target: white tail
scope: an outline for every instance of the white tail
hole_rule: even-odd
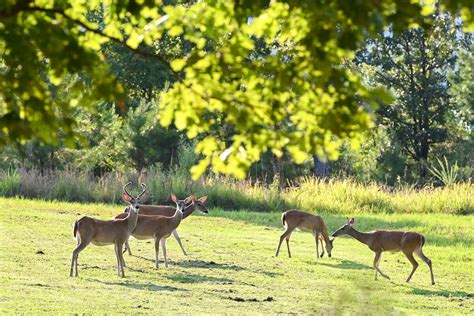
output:
[[[142,205],[140,208],[140,215],[157,215],[169,217],[173,216],[176,212],[176,208],[171,206],[157,205]],[[182,219],[184,219],[190,215],[196,210],[206,213],[208,213],[208,210],[204,203],[207,201],[207,196],[204,196],[197,200],[192,196],[188,196],[185,200],[189,201],[194,200],[194,202],[186,206],[183,210],[183,215]],[[187,254],[183,246],[179,234],[176,228],[172,233],[179,245],[185,257]],[[126,241],[124,251],[128,251],[129,255],[132,255],[130,247],[128,241]],[[126,213],[122,213],[113,218],[124,218],[128,215]],[[164,245],[165,241],[164,239],[161,241],[162,247],[167,247]]]
[[[78,276],[78,254],[91,243],[101,246],[114,244],[115,248],[119,276],[125,277],[124,271],[125,263],[122,254],[122,249],[123,245],[135,227],[137,223],[140,204],[144,202],[149,197],[146,193],[146,186],[142,184],[143,191],[135,198],[130,195],[125,188],[132,183],[127,183],[124,187],[123,200],[130,204],[127,218],[105,221],[96,219],[86,216],[75,222],[73,232],[74,236],[77,241],[77,246],[73,252],[70,273],[72,277],[75,267],[75,276]]]
[[[319,257],[319,239],[324,240],[326,245],[326,249],[330,258],[333,246],[332,242],[329,238],[326,227],[323,220],[320,216],[297,210],[290,210],[282,214],[282,223],[286,230],[281,236],[279,242],[275,255],[278,256],[282,242],[286,239],[288,254],[291,259],[291,254],[289,244],[289,240],[292,232],[297,228],[312,232],[315,238],[316,246],[316,256]],[[322,248],[321,258],[324,254],[324,248],[321,244]]]
[[[413,268],[406,281],[408,283],[419,265],[412,254],[414,253],[424,261],[429,267],[431,275],[431,282],[433,286],[435,283],[431,260],[423,254],[422,248],[425,243],[425,239],[423,235],[415,232],[393,231],[378,230],[378,231],[363,233],[358,231],[352,227],[355,221],[354,218],[347,220],[346,224],[333,233],[332,236],[335,237],[342,235],[348,235],[353,237],[362,243],[366,244],[375,254],[373,265],[375,272],[375,279],[377,279],[377,272],[387,279],[391,279],[379,269],[379,263],[381,259],[381,255],[383,251],[389,251],[393,252],[398,251],[402,251],[411,263]]]

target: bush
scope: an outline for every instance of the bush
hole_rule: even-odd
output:
[[[11,169],[9,169],[5,171],[0,171],[0,195],[3,196],[10,197],[18,195],[20,192],[20,176],[16,170],[9,168]]]

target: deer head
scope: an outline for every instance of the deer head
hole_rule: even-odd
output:
[[[348,233],[351,229],[353,224],[355,223],[355,219],[353,218],[349,219],[347,218],[346,224],[345,224],[337,230],[332,234],[332,237],[336,237],[341,235],[348,234]]]
[[[146,186],[143,182],[141,185],[142,189],[142,191],[137,197],[133,197],[127,190],[127,187],[132,184],[129,181],[123,188],[124,193],[123,191],[122,197],[124,201],[130,204],[129,207],[132,211],[138,212],[140,205],[147,201],[149,197],[149,195],[146,191]]]
[[[171,200],[176,203],[177,209],[177,210],[181,212],[186,208],[192,205],[195,201],[195,197],[194,195],[190,196],[183,200],[179,200],[176,196],[177,195],[172,194],[171,196]]]

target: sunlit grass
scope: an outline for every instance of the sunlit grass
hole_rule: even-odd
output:
[[[130,240],[135,256],[124,255],[128,265],[125,280],[116,275],[116,261],[112,247],[88,246],[79,257],[79,278],[68,277],[72,249],[76,246],[72,236],[72,223],[84,215],[107,219],[120,212],[123,205],[84,204],[0,198],[0,313],[72,313],[113,314],[117,313],[190,314],[214,313],[227,314],[323,313],[346,314],[352,313],[373,314],[377,313],[430,314],[473,314],[474,286],[473,274],[474,232],[474,216],[459,216],[444,214],[371,214],[357,211],[356,226],[361,230],[384,228],[414,230],[424,234],[427,240],[424,252],[432,260],[437,284],[431,287],[428,267],[420,261],[420,265],[410,284],[404,282],[412,267],[402,254],[384,254],[380,268],[393,279],[374,281],[372,268],[373,253],[364,245],[350,238],[341,237],[336,240],[332,258],[315,258],[314,239],[308,233],[294,232],[291,242],[293,258],[289,259],[283,247],[278,259],[273,257],[279,236],[283,231],[280,222],[280,214],[239,211],[231,212],[211,208],[209,216],[193,216],[183,222],[179,230],[189,257],[184,257],[174,239],[168,240],[168,251],[171,264],[169,268],[154,269],[152,244],[145,241]],[[330,232],[341,226],[347,213],[334,215],[323,214]]]

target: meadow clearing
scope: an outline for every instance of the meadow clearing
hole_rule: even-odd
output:
[[[420,265],[409,284],[404,282],[411,269],[411,265],[403,254],[384,253],[380,267],[392,280],[374,280],[374,271],[371,267],[374,255],[366,246],[349,237],[339,237],[334,241],[333,257],[316,258],[313,237],[308,233],[294,232],[291,241],[293,259],[288,258],[286,247],[282,247],[279,258],[273,257],[282,229],[279,212],[225,211],[219,208],[211,208],[208,215],[194,214],[181,223],[179,232],[189,256],[184,256],[173,238],[168,239],[168,257],[171,261],[169,268],[154,269],[153,244],[149,241],[130,240],[134,256],[124,255],[127,263],[125,280],[117,276],[113,246],[99,247],[90,244],[79,256],[79,278],[69,277],[71,255],[74,245],[72,223],[84,215],[107,219],[121,212],[123,205],[85,204],[9,198],[0,199],[0,313],[91,313],[114,314],[118,313],[191,314],[217,313],[244,314],[307,313],[342,314],[362,313],[421,314],[474,314],[474,215],[430,214],[371,213],[357,212],[355,228],[363,231],[379,228],[411,230],[424,234],[427,241],[423,251],[433,262],[436,285],[430,285],[429,267],[418,259]],[[330,233],[343,224],[347,214],[322,213]]]

